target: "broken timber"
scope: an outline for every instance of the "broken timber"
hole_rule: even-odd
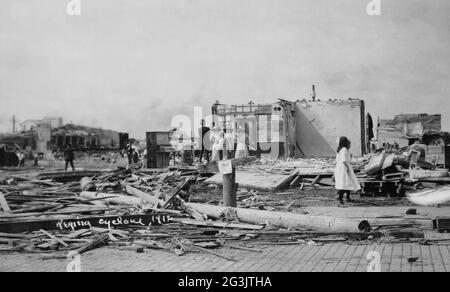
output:
[[[74,171],[70,172],[56,172],[40,173],[38,176],[39,179],[42,180],[52,179],[58,181],[63,181],[80,180],[84,177],[92,177],[101,174],[101,171]]]
[[[5,212],[10,212],[11,210],[6,200],[4,195],[1,192],[0,195],[0,206],[3,210]]]
[[[239,223],[227,222],[209,221],[203,220],[181,219],[175,218],[171,220],[173,221],[171,222],[178,222],[183,224],[201,226],[211,227],[228,228],[246,229],[249,230],[260,230],[264,228],[264,226],[260,225],[247,224]]]
[[[157,206],[158,207],[164,206],[165,205],[165,201],[158,199],[157,197],[137,189],[127,184],[126,187],[126,191],[128,194],[133,195],[142,199]]]
[[[187,203],[187,205],[209,217],[219,219],[225,214],[233,213],[239,221],[251,224],[267,224],[282,228],[294,228],[307,229],[322,232],[336,232],[334,233],[351,232],[370,231],[370,226],[368,222],[359,219],[339,218],[328,216],[315,216],[296,214],[284,212],[278,212],[257,210],[240,208],[222,207],[204,204]]]
[[[80,193],[80,197],[91,200],[94,199],[103,199],[96,203],[104,205],[110,204],[123,205],[133,206],[151,209],[151,207],[155,205],[153,202],[149,202],[147,196],[145,199],[140,197],[132,197],[119,194],[105,193],[91,192],[87,192],[85,191]],[[136,194],[137,192],[133,192]]]

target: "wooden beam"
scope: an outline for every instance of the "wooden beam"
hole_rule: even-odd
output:
[[[322,175],[317,175],[315,179],[313,181],[311,185],[313,188],[314,186],[314,185],[320,182],[321,176]]]
[[[76,250],[69,253],[67,257],[75,252],[75,253],[82,254],[97,247],[106,243],[109,239],[109,234],[102,234],[95,239],[89,243],[83,246]]]
[[[227,174],[223,174],[223,203],[225,206],[236,207],[237,205],[236,192],[237,194],[236,179],[236,172],[234,166],[232,169],[232,173]]]
[[[235,168],[239,166],[244,165],[257,160],[257,156],[246,156],[248,157],[244,157],[231,159],[232,167]],[[204,166],[200,166],[199,169],[202,172],[216,173],[219,172],[218,164],[216,161],[208,164]]]
[[[265,224],[265,223],[282,228],[296,228],[312,230],[323,232],[359,232],[361,227],[368,228],[368,222],[357,219],[339,218],[328,216],[314,216],[283,212],[276,212],[250,209],[240,208],[223,207],[204,204],[187,203],[187,205],[209,217],[218,219],[224,214],[231,212],[242,222],[252,224]]]
[[[163,204],[162,209],[165,209],[169,204],[179,193],[193,178],[195,176],[190,176],[189,178],[185,180],[185,181],[176,191],[167,201]]]
[[[226,222],[214,221],[197,220],[187,219],[183,219],[173,218],[172,221],[174,222],[178,222],[184,224],[200,226],[212,227],[225,228],[234,228],[238,229],[255,230],[259,230],[264,229],[264,226],[260,225],[258,225],[239,223]]]
[[[297,183],[302,177],[299,175],[297,175],[292,181],[289,185],[289,187],[294,187]]]
[[[165,202],[157,197],[142,191],[133,187],[128,184],[126,186],[126,192],[131,195],[133,195],[142,199],[148,202],[153,204],[158,207],[160,207],[164,206]]]
[[[41,229],[50,231],[52,230],[73,231],[83,229],[89,229],[92,227],[98,227],[110,229],[117,228],[123,228],[131,225],[136,226],[148,227],[154,225],[159,225],[169,223],[170,219],[168,215],[163,213],[157,213],[159,214],[141,215],[115,216],[97,216],[74,218],[55,220],[17,221],[19,222],[0,222],[0,232],[9,233],[19,233],[31,231],[36,231]]]
[[[54,241],[58,242],[59,243],[65,247],[69,247],[69,245],[63,241],[54,236],[46,231],[41,229],[40,232],[44,234]]]
[[[1,192],[0,194],[0,205],[4,212],[10,212],[11,210],[6,200],[4,195]]]
[[[80,197],[88,199],[104,199],[100,201],[106,205],[111,204],[133,206],[151,209],[154,204],[149,202],[145,199],[117,194],[104,193],[94,192],[85,192],[80,192]]]
[[[297,170],[293,170],[289,176],[287,176],[278,182],[274,185],[274,190],[278,190],[282,188],[291,183],[294,178],[299,174],[299,171]]]

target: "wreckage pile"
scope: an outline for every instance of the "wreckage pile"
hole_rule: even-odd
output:
[[[215,174],[202,173],[196,169],[143,170],[131,167],[104,171],[86,171],[41,173],[36,177],[14,175],[0,180],[0,251],[7,252],[16,251],[48,254],[53,257],[65,257],[68,252],[82,253],[104,245],[114,248],[142,252],[146,249],[160,249],[180,255],[194,251],[206,252],[229,260],[237,260],[211,249],[222,247],[246,250],[250,252],[262,252],[256,245],[285,244],[320,244],[339,241],[361,244],[377,241],[417,241],[431,243],[424,238],[424,229],[432,229],[433,222],[430,218],[405,215],[401,217],[365,219],[357,218],[337,218],[329,216],[313,216],[306,213],[262,210],[257,206],[245,206],[245,200],[251,198],[252,194],[239,196],[242,208],[236,208],[192,202],[195,197],[195,190],[209,184],[210,176]],[[330,176],[330,162],[318,160],[311,168],[303,162],[289,162],[283,165],[261,162],[244,168],[259,169],[258,173],[281,172],[290,178],[281,185],[288,186],[297,178],[307,179],[307,173],[301,170],[306,168],[321,171],[319,176]],[[440,226],[445,226],[445,221],[439,221]]]
[[[365,157],[366,161],[363,169],[357,175],[361,184],[363,194],[374,196],[407,196],[410,201],[415,204],[424,206],[435,205],[445,203],[450,201],[450,187],[446,185],[450,184],[450,177],[448,169],[442,168],[442,165],[438,165],[436,160],[432,162],[425,160],[425,155],[416,150],[411,149],[406,152],[392,152],[388,153],[384,151],[377,154],[372,154]]]

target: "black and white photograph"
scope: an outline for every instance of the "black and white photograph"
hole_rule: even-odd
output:
[[[450,0],[4,0],[0,2],[0,272],[152,272],[168,274],[167,287],[206,290],[217,288],[278,288],[281,281],[280,274],[305,272],[450,272]],[[288,274],[284,281],[295,283],[295,276]]]

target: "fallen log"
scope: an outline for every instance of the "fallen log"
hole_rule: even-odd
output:
[[[179,218],[173,218],[172,221],[174,222],[178,222],[183,224],[199,226],[213,227],[226,228],[235,228],[239,229],[256,230],[260,230],[264,228],[262,225],[256,225],[239,223],[225,222],[219,222],[200,220],[185,219]]]
[[[430,206],[440,204],[442,204],[450,201],[450,187],[445,187],[439,188],[437,189],[427,190],[419,192],[408,194],[408,200],[413,203],[417,205],[426,206]]]
[[[301,228],[324,232],[351,232],[370,231],[370,224],[365,220],[345,218],[339,218],[328,216],[315,216],[296,214],[284,212],[278,212],[249,209],[216,206],[204,204],[190,203],[186,203],[186,205],[210,217],[218,219],[224,216],[224,214],[234,214],[237,219],[242,222],[252,224],[267,224],[282,228]]]
[[[99,201],[105,205],[109,204],[124,205],[140,207],[146,209],[152,209],[154,205],[153,203],[149,202],[145,199],[117,194],[101,193],[93,192],[81,192],[80,197],[88,199],[104,199]]]

